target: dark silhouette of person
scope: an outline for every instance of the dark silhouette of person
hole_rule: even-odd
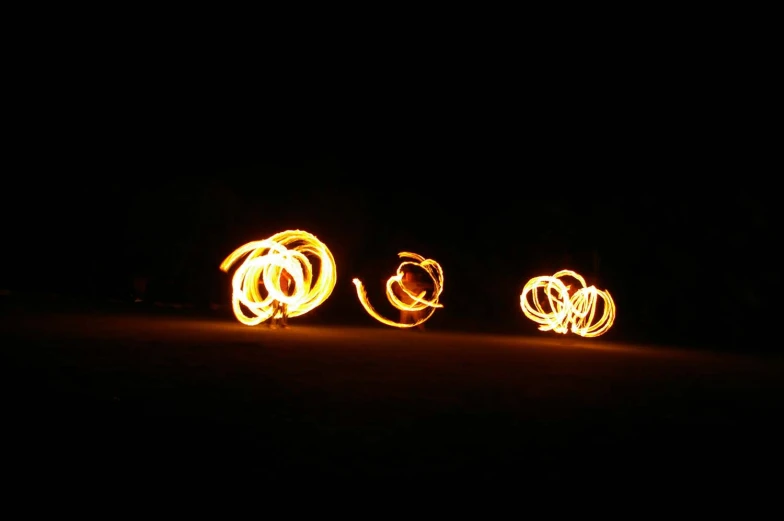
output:
[[[279,326],[283,328],[288,328],[288,306],[287,304],[276,299],[273,302],[273,314],[270,320],[269,328],[275,328]],[[279,288],[286,296],[290,296],[293,294],[294,286],[294,279],[285,269],[281,269],[279,281]]]

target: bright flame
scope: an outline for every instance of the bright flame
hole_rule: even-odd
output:
[[[418,326],[428,320],[437,309],[444,306],[438,302],[439,297],[443,290],[443,270],[437,262],[431,259],[426,259],[416,253],[402,252],[397,255],[401,258],[414,259],[401,262],[395,275],[389,278],[386,284],[387,298],[393,306],[401,311],[416,312],[427,309],[426,313],[413,323],[405,324],[389,320],[378,314],[369,302],[365,289],[361,281],[357,278],[353,279],[360,302],[365,309],[373,318],[386,325],[401,328],[409,328]],[[423,268],[433,282],[433,293],[431,299],[425,299],[426,291],[415,294],[403,284],[404,266],[417,266]],[[403,302],[395,291],[395,284],[402,293],[407,296],[410,303]]]
[[[530,319],[539,324],[539,331],[551,331],[564,334],[569,331],[584,337],[597,337],[607,332],[615,321],[615,304],[609,292],[600,290],[593,286],[587,287],[584,278],[572,270],[562,270],[551,276],[541,276],[530,279],[524,288],[520,298],[520,302],[523,313]],[[566,275],[579,281],[580,287],[570,295],[571,287],[559,280]],[[597,319],[596,308],[598,299],[604,300],[601,314]],[[542,290],[546,298],[546,306],[542,301],[538,290]]]
[[[288,305],[288,317],[301,316],[322,304],[331,294],[336,284],[336,267],[334,259],[328,248],[312,234],[299,230],[288,230],[276,234],[265,240],[250,242],[238,248],[222,262],[220,269],[226,273],[240,257],[247,256],[232,278],[232,304],[235,316],[242,323],[249,326],[257,325],[271,318],[274,312],[273,301],[277,300]],[[281,272],[285,269],[294,279],[294,290],[292,295],[286,295],[280,288]],[[317,279],[313,281],[313,266],[308,256],[315,257],[319,260]],[[268,296],[262,297],[259,286],[261,282],[265,288]],[[252,316],[246,315],[241,306],[251,311]]]

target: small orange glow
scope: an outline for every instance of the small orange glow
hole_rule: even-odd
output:
[[[238,248],[222,262],[220,269],[226,273],[240,258],[246,257],[236,270],[232,279],[232,305],[235,316],[242,323],[249,326],[257,325],[271,318],[274,312],[273,301],[277,300],[288,305],[288,317],[301,316],[322,304],[331,294],[336,284],[336,267],[334,259],[327,246],[310,233],[299,230],[288,230],[276,234],[265,240],[250,242]],[[293,294],[287,295],[280,287],[281,273],[285,269],[294,280]],[[318,276],[314,281],[312,260],[318,260]],[[266,289],[266,296],[261,295],[260,284]],[[246,315],[243,306],[253,314]]]
[[[414,322],[405,324],[393,321],[383,317],[370,305],[364,286],[358,278],[353,279],[360,302],[365,309],[373,318],[386,325],[399,328],[409,328],[419,326],[428,320],[437,309],[444,306],[437,301],[443,290],[443,270],[437,262],[431,259],[426,259],[416,253],[402,252],[397,255],[403,259],[412,259],[403,261],[398,267],[396,274],[389,278],[386,284],[386,291],[387,297],[391,304],[400,311],[415,312],[427,311]],[[403,281],[405,266],[416,266],[422,268],[428,275],[433,283],[433,290],[431,299],[426,299],[426,291],[415,293],[409,290]],[[409,302],[404,302],[398,295],[399,291]]]
[[[597,289],[593,286],[586,286],[584,278],[572,270],[562,270],[551,276],[540,276],[530,279],[525,286],[520,298],[520,303],[523,313],[530,319],[538,324],[541,331],[553,331],[564,334],[569,331],[584,337],[597,337],[607,332],[615,321],[615,304],[609,292]],[[560,279],[564,277],[571,277],[579,283],[580,287],[575,291]],[[603,301],[601,314],[597,316],[597,304],[599,300]]]

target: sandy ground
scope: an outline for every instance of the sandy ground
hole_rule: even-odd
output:
[[[759,479],[782,464],[780,414],[784,388],[784,362],[780,359],[606,343],[568,337],[519,337],[404,331],[383,327],[358,328],[294,325],[289,331],[245,327],[232,320],[93,312],[49,313],[14,311],[0,315],[6,439],[16,455],[7,465],[19,474],[65,475],[76,470],[121,481],[142,472],[158,476],[211,480],[249,473],[257,478],[348,481],[397,480],[426,483],[435,480],[578,483],[585,480],[655,482]]]

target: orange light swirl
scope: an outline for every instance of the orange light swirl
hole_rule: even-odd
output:
[[[562,270],[551,276],[540,276],[530,279],[525,286],[520,298],[520,303],[523,313],[530,319],[538,324],[541,331],[553,331],[564,334],[569,331],[584,337],[597,337],[607,332],[615,321],[615,304],[609,292],[597,289],[593,286],[587,286],[583,277],[571,270]],[[571,287],[560,279],[567,276],[579,281],[580,287],[570,295]],[[602,313],[597,318],[597,304],[599,300],[603,300]],[[542,292],[545,298],[540,298]]]
[[[412,260],[400,262],[396,274],[389,278],[386,284],[386,290],[387,298],[394,307],[402,311],[414,312],[428,310],[421,318],[412,323],[403,324],[386,318],[380,315],[369,302],[363,283],[357,278],[353,279],[360,302],[365,309],[373,318],[386,325],[399,328],[409,328],[419,326],[428,320],[437,309],[444,306],[437,301],[443,290],[444,277],[442,267],[434,260],[425,258],[417,254],[408,252],[402,252],[397,255],[401,258],[407,258]],[[402,282],[405,266],[416,266],[422,268],[428,275],[433,283],[433,293],[430,299],[425,299],[426,290],[416,294],[409,290]],[[410,299],[411,303],[402,302],[395,291],[395,286]]]
[[[241,257],[246,257],[232,277],[232,305],[235,316],[242,323],[249,326],[257,325],[271,318],[274,312],[273,301],[277,300],[288,305],[288,317],[301,316],[322,304],[331,294],[336,284],[336,265],[330,250],[312,234],[299,230],[288,230],[276,234],[265,240],[250,242],[238,248],[222,262],[220,269],[226,273]],[[280,276],[284,268],[294,279],[294,290],[292,295],[287,295],[280,289]],[[318,275],[314,281],[312,258],[318,259]],[[260,284],[266,289],[266,296],[262,295]],[[243,306],[253,314],[248,316],[243,310]]]

